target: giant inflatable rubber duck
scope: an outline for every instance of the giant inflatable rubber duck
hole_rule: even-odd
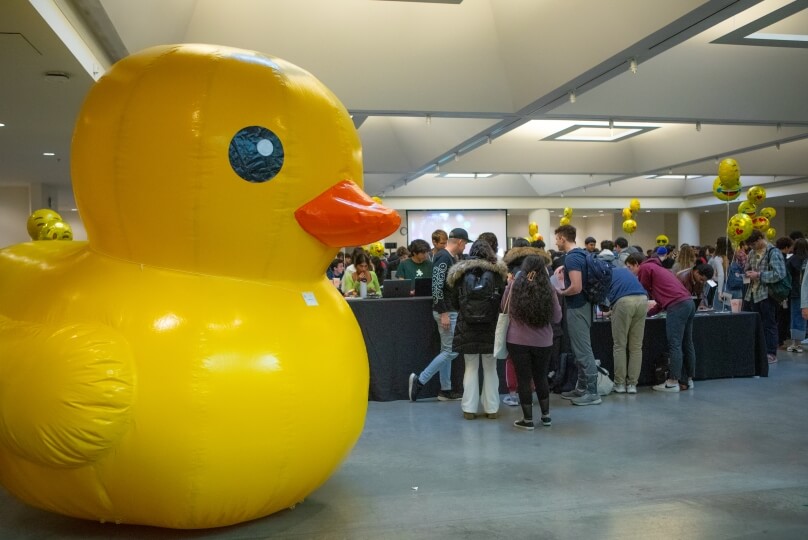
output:
[[[159,46],[121,60],[91,89],[79,115],[72,145],[72,173],[76,201],[87,232],[88,242],[29,242],[0,250],[0,482],[19,499],[46,510],[86,519],[177,528],[208,528],[251,520],[297,504],[325,481],[347,455],[360,435],[367,406],[368,366],[362,334],[346,302],[323,275],[339,246],[370,243],[398,229],[399,215],[363,194],[360,141],[349,115],[337,98],[309,73],[289,63],[251,51],[204,45]]]

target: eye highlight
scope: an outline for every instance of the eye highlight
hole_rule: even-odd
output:
[[[267,128],[259,126],[248,126],[238,131],[231,140],[229,148],[229,159],[231,166],[238,176],[249,182],[256,183],[265,182],[275,177],[280,171],[284,162],[284,150],[281,142],[277,135]]]

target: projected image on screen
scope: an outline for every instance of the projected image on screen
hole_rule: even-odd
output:
[[[416,239],[424,239],[432,246],[431,237],[434,230],[441,229],[448,233],[453,229],[459,227],[467,230],[471,240],[475,240],[480,233],[487,232],[493,232],[497,237],[499,243],[498,257],[502,257],[507,243],[507,212],[503,210],[444,210],[432,211],[410,210],[407,212],[408,232],[408,243]],[[465,253],[469,250],[470,244],[466,246]]]

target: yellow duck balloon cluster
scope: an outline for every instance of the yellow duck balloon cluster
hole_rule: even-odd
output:
[[[349,307],[322,272],[341,246],[370,243],[397,230],[401,217],[363,194],[361,144],[349,115],[337,98],[311,74],[285,61],[251,51],[205,45],[153,47],[117,62],[90,90],[77,119],[71,158],[74,193],[87,231],[88,242],[29,242],[0,250],[0,481],[9,492],[32,506],[85,519],[189,529],[217,527],[255,519],[295,505],[323,483],[348,454],[361,433],[367,406],[368,366],[362,334]],[[290,252],[306,262],[289,267]]]
[[[573,209],[569,207],[565,207],[563,210],[562,216],[559,221],[559,224],[562,226],[570,224],[573,213]]]
[[[529,241],[532,242],[543,240],[543,236],[539,233],[538,226],[537,222],[530,222],[528,229],[528,237],[525,238]]]

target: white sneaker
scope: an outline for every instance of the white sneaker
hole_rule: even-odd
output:
[[[502,399],[503,403],[509,406],[517,406],[520,404],[519,399],[517,396],[513,396],[509,395],[505,397]]]
[[[628,386],[627,384],[627,390],[626,390],[628,394],[637,394],[637,386],[633,384],[629,384]]]
[[[675,383],[670,386],[665,382],[661,383],[661,384],[653,386],[653,390],[663,392],[672,392],[677,393],[680,391],[679,384]]]
[[[613,390],[616,393],[626,393],[626,388],[625,384],[615,384]]]
[[[688,390],[693,390],[694,388],[694,382],[692,378],[688,378],[688,384],[687,382]]]

